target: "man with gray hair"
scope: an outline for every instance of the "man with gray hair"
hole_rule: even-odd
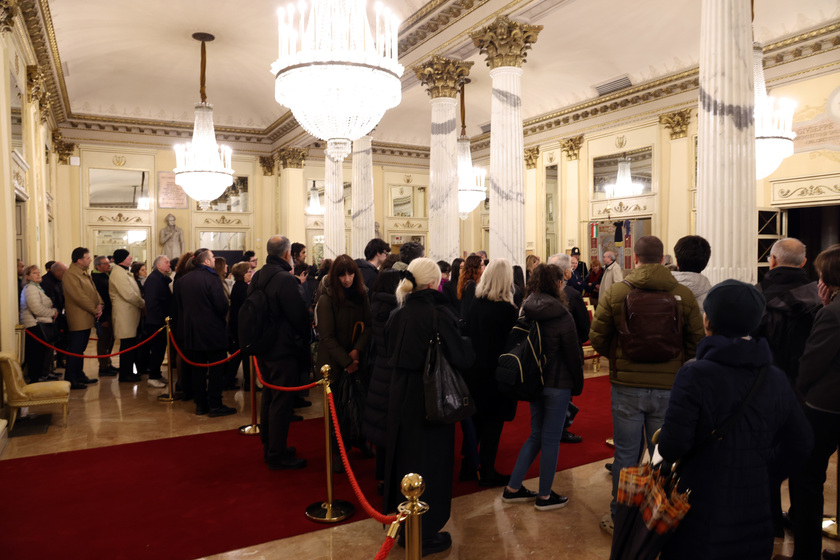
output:
[[[173,296],[170,286],[172,281],[169,275],[170,271],[170,259],[163,254],[154,258],[152,271],[148,276],[144,285],[146,312],[144,327],[144,339],[149,337],[159,329],[165,325],[166,317],[170,316]],[[150,345],[149,372],[148,385],[160,389],[166,385],[161,371],[161,367],[166,350],[166,333],[161,333],[151,340]]]
[[[110,274],[112,267],[108,257],[100,255],[94,258],[91,277],[98,293],[103,301],[103,309],[96,326],[97,344],[97,355],[105,356],[112,353],[115,340],[112,319],[112,302],[110,296]],[[98,358],[99,366],[99,377],[116,376],[119,370],[112,365],[111,357]]]
[[[610,286],[623,281],[623,274],[619,265],[616,261],[616,254],[611,251],[606,251],[603,256],[603,272],[599,292],[602,295],[606,293]]]
[[[262,291],[268,304],[267,314],[272,320],[268,323],[276,336],[276,341],[264,352],[256,355],[258,366],[263,378],[271,385],[291,387],[297,385],[301,373],[310,369],[309,351],[310,331],[310,321],[308,309],[298,289],[298,280],[292,273],[291,241],[283,235],[275,235],[268,240],[266,264],[253,276],[248,289],[249,298],[254,292]],[[266,387],[262,394],[260,421],[260,433],[264,451],[264,460],[270,470],[300,469],[306,466],[306,460],[295,456],[295,449],[286,445],[292,416],[294,393],[270,389]]]

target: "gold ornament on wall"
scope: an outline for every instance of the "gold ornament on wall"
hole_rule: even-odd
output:
[[[242,221],[239,219],[228,219],[224,215],[218,218],[207,218],[204,220],[204,224],[208,224],[212,223],[220,225],[241,225]]]
[[[263,176],[272,176],[274,172],[274,158],[271,156],[259,156],[259,162],[261,167],[263,171]]]
[[[687,137],[687,131],[691,116],[692,108],[688,108],[672,113],[665,114],[660,116],[660,123],[670,130],[670,136],[671,140],[683,138]]]
[[[570,138],[561,141],[560,145],[563,152],[565,152],[569,161],[577,160],[579,159],[580,151],[583,141],[583,135]]]
[[[12,31],[14,24],[14,17],[17,4],[15,0],[0,0],[0,32],[6,33]]]
[[[421,84],[427,87],[427,91],[432,98],[455,98],[459,90],[462,80],[469,75],[469,71],[474,63],[452,59],[436,55],[429,61],[414,67],[414,71]]]
[[[113,164],[118,167],[122,167],[125,166],[126,162],[126,157],[124,156],[118,156],[114,155],[112,159]]]
[[[404,175],[404,182],[407,184],[411,184],[413,180],[412,175],[408,174]]]
[[[486,64],[492,69],[505,66],[516,67],[521,67],[527,56],[527,51],[536,40],[544,26],[524,24],[510,19],[504,15],[498,17],[493,23],[469,35],[475,46],[479,48],[480,53],[486,55]]]
[[[141,223],[142,219],[139,217],[134,217],[126,216],[119,212],[116,216],[99,216],[97,221],[100,222],[128,223]]]
[[[304,165],[305,160],[308,155],[308,148],[287,147],[279,150],[276,154],[276,159],[281,169],[285,169],[289,168],[296,169],[302,169]]]
[[[75,143],[65,142],[62,138],[60,132],[54,130],[52,138],[52,146],[57,155],[59,165],[68,165],[70,157],[75,148]]]
[[[625,135],[620,135],[622,136],[617,136],[615,140],[615,146],[620,149],[624,147],[626,145],[627,141]]]
[[[536,169],[540,150],[538,145],[537,147],[525,148],[524,153],[525,165],[526,169]]]

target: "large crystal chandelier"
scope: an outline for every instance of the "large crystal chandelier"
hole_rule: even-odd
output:
[[[327,142],[327,155],[340,162],[350,153],[353,141],[369,133],[381,119],[385,111],[398,105],[401,99],[400,77],[404,69],[398,61],[398,20],[387,10],[377,3],[375,33],[371,31],[364,0],[314,0],[308,8],[305,2],[278,10],[279,24],[279,56],[270,69],[275,76],[275,97],[277,102],[291,109],[297,122],[310,134]]]
[[[631,165],[632,161],[630,157],[621,156],[618,160],[618,168],[615,182],[605,184],[605,193],[608,199],[641,195],[644,190],[644,184],[633,182],[631,171]]]
[[[188,196],[198,201],[201,208],[207,208],[212,201],[220,197],[233,181],[233,170],[231,166],[231,149],[226,146],[221,146],[216,143],[212,114],[213,106],[206,102],[205,80],[206,58],[206,50],[205,43],[214,40],[214,36],[208,33],[194,33],[193,38],[201,42],[200,102],[195,105],[195,119],[192,142],[175,146],[176,157],[175,180],[176,184],[182,187]]]
[[[457,149],[458,201],[459,215],[462,220],[466,220],[471,212],[486,198],[485,180],[486,170],[473,166],[471,158],[470,140],[466,134],[464,89],[469,80],[465,78],[461,84],[461,134],[457,141]]]
[[[767,95],[763,66],[763,47],[758,43],[754,43],[753,49],[754,75],[755,114],[756,158],[756,179],[760,180],[770,175],[778,168],[782,161],[794,153],[794,139],[796,135],[792,130],[793,113],[797,103],[791,99],[783,98],[777,99]]]

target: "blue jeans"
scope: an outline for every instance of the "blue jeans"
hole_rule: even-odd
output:
[[[539,496],[549,496],[557,467],[559,451],[567,410],[571,397],[571,389],[544,388],[541,398],[530,403],[531,421],[531,433],[521,449],[514,467],[509,484],[511,489],[520,489],[526,473],[537,456],[541,452],[539,478]]]
[[[611,392],[611,399],[613,422],[613,437],[615,444],[614,462],[612,470],[613,483],[612,489],[611,513],[614,519],[616,508],[615,498],[621,469],[638,465],[643,454],[645,442],[651,454],[654,447],[651,441],[653,434],[662,426],[670,397],[670,390],[640,388],[612,385]]]

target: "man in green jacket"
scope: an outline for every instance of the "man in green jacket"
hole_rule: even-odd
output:
[[[650,437],[662,426],[670,395],[670,391],[675,375],[685,361],[694,357],[697,345],[704,335],[701,313],[691,290],[677,282],[669,270],[662,265],[664,250],[661,240],[654,236],[643,236],[634,245],[634,268],[626,277],[624,282],[618,282],[600,294],[599,304],[589,333],[591,345],[599,354],[611,357],[610,379],[615,453],[613,468],[613,490],[610,515],[604,517],[600,525],[610,533],[616,506],[615,498],[621,468],[637,465],[642,454],[645,436],[652,451]],[[635,362],[626,357],[617,338],[625,299],[631,291],[631,286],[640,289],[668,292],[678,299],[683,325],[683,356],[663,362]]]

